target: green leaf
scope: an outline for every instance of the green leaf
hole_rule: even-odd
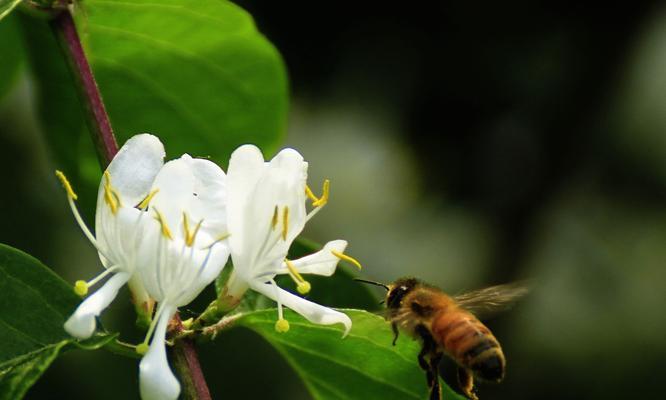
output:
[[[0,20],[0,59],[3,59],[0,63],[0,100],[13,86],[18,76],[24,61],[23,46],[15,17]],[[2,10],[7,2],[4,0],[0,0],[0,19],[2,19]]]
[[[63,329],[63,324],[81,300],[74,294],[71,286],[34,258],[16,249],[0,244],[0,399],[20,399],[48,367],[61,351],[70,348],[78,348],[92,350],[102,347],[115,339],[117,335],[107,334],[99,334],[87,340],[79,342],[73,340]]]
[[[291,327],[287,333],[277,333],[274,328],[278,312],[273,309],[249,313],[238,320],[238,324],[256,331],[281,353],[300,376],[315,399],[426,399],[428,392],[424,372],[418,367],[417,356],[420,349],[419,343],[403,335],[397,342],[396,346],[392,346],[393,335],[389,325],[383,318],[365,311],[355,310],[343,310],[353,321],[352,330],[346,338],[342,338],[342,328],[338,326],[324,326],[311,324],[297,314],[287,310],[285,316]],[[443,399],[464,399],[443,383]]]
[[[63,328],[65,320],[80,300],[72,291],[71,287],[37,260],[20,251],[4,245],[0,245],[0,393],[8,399],[20,398],[44,371],[70,339]]]
[[[28,390],[46,370],[55,359],[63,348],[69,343],[68,339],[54,344],[43,347],[22,357],[18,358],[11,363],[4,363],[0,365],[0,400],[13,400],[22,398]]]
[[[10,12],[12,12],[15,7],[22,1],[20,0],[0,0],[0,20],[1,20],[7,16],[8,16]]]
[[[282,59],[274,47],[258,32],[250,15],[231,2],[216,0],[173,0],[156,2],[151,0],[124,1],[104,0],[88,0],[79,22],[80,32],[84,34],[86,49],[120,144],[136,133],[151,132],[162,138],[170,155],[179,155],[186,152],[198,156],[210,156],[214,161],[226,163],[231,152],[240,144],[252,142],[270,152],[277,146],[286,128],[287,96],[287,79]]]

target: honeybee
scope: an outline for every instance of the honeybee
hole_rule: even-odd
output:
[[[477,317],[506,309],[529,291],[524,285],[518,284],[499,285],[455,296],[449,296],[440,289],[413,278],[407,276],[387,285],[376,282],[357,279],[360,281],[384,287],[388,291],[385,300],[387,311],[387,319],[391,324],[394,335],[393,345],[396,345],[400,329],[422,342],[422,348],[418,356],[418,364],[425,372],[431,400],[441,400],[441,389],[439,383],[438,365],[443,355],[447,355],[457,363],[458,367],[457,375],[460,388],[464,395],[473,400],[479,400],[474,391],[474,379],[492,382],[501,382],[504,376],[506,361],[499,342],[487,327]]]

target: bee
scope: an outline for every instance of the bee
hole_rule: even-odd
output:
[[[395,345],[401,329],[422,342],[422,348],[418,356],[419,366],[426,372],[426,380],[430,391],[429,400],[441,400],[438,367],[441,358],[445,355],[455,361],[458,366],[457,376],[460,388],[464,395],[473,400],[479,400],[474,391],[474,379],[492,382],[500,382],[504,377],[506,362],[499,342],[488,328],[480,321],[478,317],[506,309],[518,299],[527,293],[527,288],[520,284],[511,284],[494,286],[456,296],[449,296],[440,289],[413,278],[407,276],[387,285],[376,282],[356,279],[360,281],[384,287],[387,291],[385,302],[387,310],[386,319],[390,321],[394,335],[393,345]]]

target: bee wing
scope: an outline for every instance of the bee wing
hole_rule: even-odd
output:
[[[529,292],[527,285],[523,282],[513,283],[493,286],[482,289],[461,294],[453,297],[457,304],[478,317],[482,318],[491,316],[497,313],[510,309],[515,303],[518,300]]]

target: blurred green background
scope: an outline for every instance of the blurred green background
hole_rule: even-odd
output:
[[[324,178],[332,179],[330,204],[307,226],[305,236],[322,242],[343,237],[350,242],[348,252],[362,261],[366,278],[389,282],[403,275],[416,275],[452,293],[522,279],[533,281],[533,292],[513,310],[488,322],[503,346],[509,364],[505,383],[480,386],[481,399],[549,398],[659,398],[661,373],[666,372],[665,316],[666,285],[666,8],[654,2],[603,6],[539,5],[518,0],[489,5],[441,2],[398,7],[352,2],[298,4],[240,1],[286,60],[292,92],[286,145],[299,149],[310,163],[310,185],[316,188]],[[69,281],[93,276],[100,263],[71,218],[64,195],[53,177],[54,163],[36,118],[32,77],[21,71],[19,81],[0,103],[0,178],[2,182],[0,240],[36,256]],[[215,398],[258,398],[270,388],[271,399],[309,399],[305,388],[271,347],[250,331],[235,329],[202,348],[202,363]],[[60,358],[29,393],[27,398],[137,398],[137,363],[105,352],[71,352]],[[103,321],[132,340],[131,307],[126,297],[114,304]]]

